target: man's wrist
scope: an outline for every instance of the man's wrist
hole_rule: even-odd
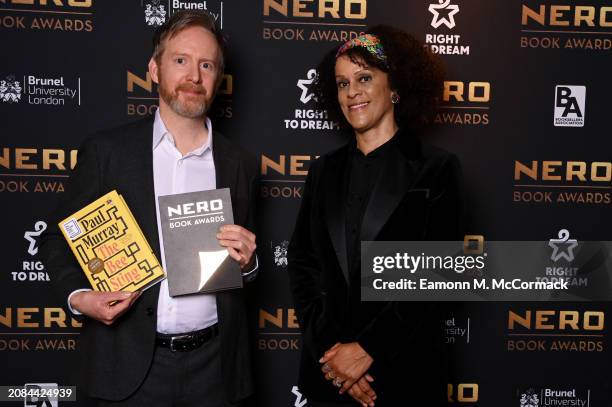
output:
[[[71,313],[75,315],[82,315],[82,313],[76,309],[75,304],[71,301],[76,298],[74,298],[75,294],[82,292],[89,291],[93,291],[90,289],[85,288],[83,289],[79,289],[74,291],[70,293],[67,300],[68,304],[68,307]]]

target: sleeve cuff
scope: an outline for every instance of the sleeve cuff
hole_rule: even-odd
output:
[[[72,308],[70,300],[73,295],[79,292],[88,291],[93,291],[90,289],[85,288],[83,289],[78,289],[70,293],[68,297],[67,302],[68,308],[72,314],[77,315],[83,315],[82,313]]]
[[[242,272],[242,277],[248,282],[252,280],[256,277],[257,273],[259,267],[257,253],[255,256],[255,263],[253,267],[250,271],[246,272]]]

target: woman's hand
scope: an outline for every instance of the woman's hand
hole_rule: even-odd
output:
[[[338,343],[328,350],[319,361],[322,365],[321,369],[327,380],[333,380],[333,384],[340,389],[340,394],[342,394],[350,389],[354,383],[364,376],[373,362],[373,358],[356,342],[343,344]]]

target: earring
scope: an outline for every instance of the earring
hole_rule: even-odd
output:
[[[391,100],[392,104],[398,104],[400,100],[400,96],[397,93],[393,92],[391,96]]]

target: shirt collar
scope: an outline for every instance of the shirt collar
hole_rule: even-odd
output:
[[[174,140],[171,134],[167,129],[162,119],[158,109],[155,114],[153,129],[153,143],[152,148],[154,151],[166,136],[170,142],[174,145]],[[187,154],[194,155],[202,155],[209,147],[212,152],[213,141],[212,143],[213,135],[213,131],[212,124],[210,118],[206,115],[205,124],[208,131],[208,137],[206,142],[202,146]]]

